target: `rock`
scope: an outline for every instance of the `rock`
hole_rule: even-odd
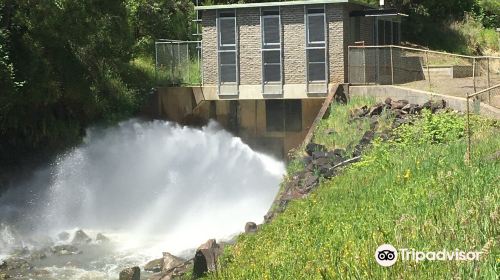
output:
[[[119,280],[140,280],[140,268],[136,266],[135,267],[127,268],[121,271],[119,275]]]
[[[323,151],[315,151],[317,152],[313,152],[312,155],[313,161],[320,158],[324,158],[328,157],[328,156],[327,152]]]
[[[33,267],[28,261],[22,258],[11,258],[4,260],[0,265],[0,272],[4,273],[8,273],[10,271],[24,271],[31,270]]]
[[[57,235],[57,236],[60,241],[65,241],[69,239],[70,235],[68,232],[62,232]]]
[[[359,144],[360,144],[364,146],[368,145],[373,139],[375,135],[375,132],[373,131],[366,131],[362,137]]]
[[[355,119],[360,118],[365,116],[369,111],[367,107],[368,106],[364,106],[360,108],[356,108],[352,110],[351,111],[350,113],[351,119]]]
[[[312,156],[313,152],[323,151],[327,151],[326,150],[325,146],[318,144],[314,143],[310,142],[312,143],[307,144],[305,149],[306,153],[310,156]]]
[[[245,225],[245,233],[255,233],[257,230],[257,225],[253,222],[247,222]]]
[[[158,258],[160,259],[156,259],[149,262],[144,266],[144,270],[150,272],[161,272],[163,267],[163,258]]]
[[[377,116],[381,114],[384,108],[384,105],[380,103],[370,108],[368,114],[370,117],[375,116]]]
[[[429,101],[423,104],[422,108],[425,108],[430,110],[434,113],[435,112],[439,109],[444,109],[446,106],[446,101],[442,100],[435,101],[429,100]]]
[[[51,247],[51,252],[55,255],[62,256],[66,255],[70,255],[81,254],[82,252],[76,247],[72,245],[59,245]]]
[[[391,106],[392,102],[392,99],[388,97],[388,98],[385,99],[384,103],[387,105]]]
[[[72,241],[70,242],[73,244],[87,244],[91,242],[92,240],[82,229],[76,231]]]
[[[400,100],[391,102],[391,108],[394,109],[401,109],[408,104],[410,103],[406,100]]]
[[[206,272],[211,272],[217,270],[217,259],[221,253],[220,246],[217,244],[215,239],[210,239],[205,243],[200,246],[197,250],[194,258],[193,275],[196,278],[202,277]]]
[[[36,250],[38,251],[34,251],[30,254],[29,259],[34,261],[37,260],[41,260],[46,258],[47,256],[46,251],[44,250]]]
[[[163,252],[162,267],[162,271],[164,272],[168,272],[173,270],[174,269],[184,265],[187,263],[184,259],[177,257],[167,252]]]
[[[304,177],[304,178],[302,182],[302,186],[301,190],[302,190],[308,193],[318,182],[320,178],[311,172],[308,172]]]
[[[313,157],[311,156],[304,156],[302,160],[304,164],[304,166],[306,166],[312,162],[313,161]]]
[[[106,243],[110,242],[110,239],[101,233],[98,233],[96,236],[96,242],[101,243]]]

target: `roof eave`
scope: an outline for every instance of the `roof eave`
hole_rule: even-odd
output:
[[[308,1],[294,1],[272,2],[253,3],[243,4],[236,4],[220,5],[200,6],[196,6],[194,10],[200,11],[207,10],[230,9],[249,8],[272,7],[283,6],[304,5],[327,4],[348,3],[360,5],[371,8],[377,8],[377,6],[360,2],[356,0],[310,0]]]

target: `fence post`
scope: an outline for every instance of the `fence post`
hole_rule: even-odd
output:
[[[169,42],[170,44],[171,60],[171,64],[170,66],[171,70],[170,85],[173,85],[174,83],[174,59],[173,46],[173,42]]]
[[[429,91],[432,91],[431,82],[430,72],[429,65],[429,60],[428,51],[426,51],[426,59],[427,69],[428,81],[429,87]]]
[[[469,94],[466,94],[466,111],[467,117],[466,124],[467,142],[466,158],[465,159],[466,162],[469,163],[471,159],[471,144],[470,125],[470,117],[469,100],[470,102]]]
[[[476,59],[474,56],[473,61],[473,83],[474,93],[476,93],[476,73],[475,75],[476,69]]]
[[[390,49],[390,54],[391,58],[390,56],[391,70],[391,85],[394,85],[394,71],[393,54],[393,48],[391,44]]]
[[[188,83],[191,83],[190,76],[190,68],[191,64],[190,64],[191,62],[189,56],[189,43],[186,43],[186,58],[188,59],[186,59],[188,74],[187,72],[188,76],[187,74],[188,79]]]
[[[490,78],[490,59],[491,58],[487,57],[487,85],[489,89],[491,86],[490,81],[491,83]],[[491,90],[489,90],[488,93],[488,104],[491,104]]]

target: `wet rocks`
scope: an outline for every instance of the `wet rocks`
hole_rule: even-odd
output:
[[[110,239],[101,233],[98,233],[96,236],[96,242],[102,244],[102,243],[106,243],[110,242]]]
[[[185,269],[190,262],[183,259],[175,256],[167,252],[163,252],[162,265],[162,272],[167,273],[176,274],[174,275],[179,275],[184,272],[185,272]]]
[[[253,233],[257,231],[257,225],[253,222],[247,222],[245,225],[245,227],[244,232],[247,233]]]
[[[144,270],[150,272],[161,272],[163,267],[163,258],[158,258],[160,259],[156,259],[149,262],[144,266]]]
[[[92,240],[82,229],[76,231],[74,236],[71,242],[73,244],[79,245],[83,244],[87,244],[91,242]]]
[[[326,147],[322,145],[314,143],[311,143],[307,144],[305,149],[306,153],[310,156],[312,156],[314,152],[322,152],[326,151]]]
[[[207,272],[211,272],[216,270],[217,266],[217,259],[222,252],[221,247],[217,243],[215,239],[210,239],[199,247],[196,252],[194,259],[193,276],[197,278],[201,277]]]
[[[127,268],[121,271],[119,275],[119,280],[140,280],[140,268],[136,266],[134,267]]]
[[[52,253],[53,254],[59,256],[71,255],[80,254],[82,253],[77,247],[73,245],[66,244],[64,245],[59,245],[51,247],[50,250]]]

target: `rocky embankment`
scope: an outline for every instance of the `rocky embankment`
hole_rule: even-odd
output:
[[[407,100],[393,100],[389,98],[383,103],[379,103],[371,107],[365,106],[351,110],[349,122],[354,124],[361,119],[370,119],[370,129],[365,132],[358,143],[355,146],[352,153],[348,154],[344,149],[327,150],[325,146],[312,142],[306,145],[305,150],[306,155],[302,158],[303,170],[289,176],[289,178],[285,183],[284,188],[275,201],[271,209],[265,217],[265,221],[268,222],[274,218],[278,213],[283,212],[287,205],[292,200],[302,198],[311,192],[314,188],[318,186],[320,179],[329,179],[337,175],[343,167],[360,160],[362,152],[369,146],[373,139],[377,137],[386,140],[392,137],[392,130],[404,124],[411,123],[416,115],[420,114],[423,109],[427,109],[434,113],[443,110],[447,110],[445,100],[429,101],[422,105],[409,103]],[[384,111],[393,119],[391,128],[380,131],[378,128],[380,119]]]

